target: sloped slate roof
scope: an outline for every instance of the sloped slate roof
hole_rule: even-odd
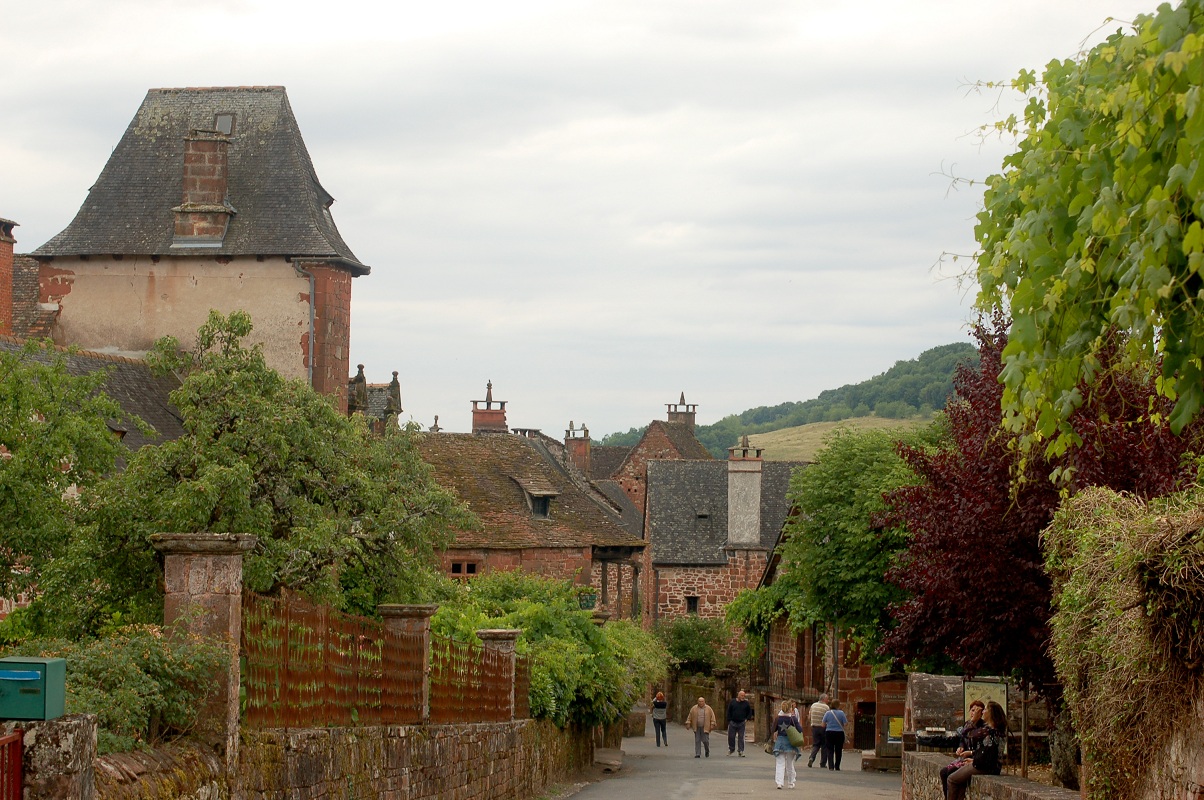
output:
[[[454,491],[480,518],[483,524],[482,531],[457,531],[454,547],[508,549],[551,547],[621,546],[642,548],[644,543],[622,528],[617,514],[608,513],[575,484],[564,471],[549,461],[532,440],[513,434],[475,434],[428,433],[416,435],[416,442],[422,457],[433,467],[436,479],[441,485]],[[541,494],[554,491],[547,520],[533,517],[520,484],[538,487]]]
[[[649,538],[654,564],[675,565],[721,565],[727,562],[725,547],[728,535],[728,481],[726,460],[653,460],[648,463],[647,505]],[[760,546],[770,551],[776,544],[779,532],[791,508],[786,496],[791,472],[804,462],[763,462],[760,510],[761,521]]]
[[[255,87],[151,89],[70,226],[31,254],[40,257],[104,254],[139,255],[177,255],[202,252],[208,255],[258,255],[287,256],[339,263],[355,274],[366,274],[370,269],[359,262],[339,233],[328,208],[334,200],[320,184],[283,87]],[[228,199],[235,212],[221,247],[203,249],[171,248],[174,231],[173,207],[179,206],[183,196],[183,166],[185,139],[193,130],[213,130],[217,114],[232,114],[235,120],[228,152]]]
[[[127,358],[84,351],[72,353],[63,348],[55,348],[64,356],[69,374],[77,375],[89,374],[103,368],[110,372],[104,386],[105,392],[117,402],[126,413],[136,416],[152,426],[157,435],[145,436],[131,421],[122,425],[127,431],[121,442],[133,452],[147,444],[156,444],[178,438],[185,433],[180,417],[168,400],[169,393],[179,386],[179,382],[174,376],[156,377],[144,362]],[[0,335],[0,350],[19,353],[25,345],[20,339]],[[38,358],[47,362],[47,356],[42,353]]]
[[[593,483],[599,492],[605,495],[611,503],[619,509],[622,524],[631,534],[639,538],[643,538],[643,512],[635,505],[619,483],[613,480],[598,480]]]
[[[617,446],[591,445],[590,454],[590,477],[595,480],[602,480],[612,477],[624,460],[632,448],[628,446]]]

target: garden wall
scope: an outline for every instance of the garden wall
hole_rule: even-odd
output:
[[[1079,792],[1050,786],[1014,776],[992,776],[981,775],[972,777],[967,794],[967,800],[1079,800]],[[903,800],[943,800],[939,770],[951,761],[950,754],[903,752]]]

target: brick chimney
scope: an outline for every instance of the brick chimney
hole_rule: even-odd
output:
[[[744,435],[739,445],[729,448],[728,469],[728,547],[742,548],[759,547],[761,523],[760,515],[762,472],[762,449],[750,446],[748,436]]]
[[[227,198],[229,136],[221,132],[193,130],[185,140],[183,172],[183,193],[181,205],[172,209],[175,214],[173,248],[221,247],[231,217],[235,212]]]
[[[494,401],[492,397],[492,382],[488,380],[486,397],[484,401],[472,401],[473,407],[472,430],[473,434],[484,433],[508,433],[509,431],[506,420],[505,409],[506,401]]]
[[[671,423],[684,423],[692,432],[695,428],[696,408],[697,404],[687,404],[684,397],[684,392],[682,392],[678,404],[666,404],[668,412],[667,417],[667,421]]]
[[[14,312],[13,301],[14,246],[16,241],[13,235],[13,230],[18,224],[10,220],[0,218],[0,334],[11,335],[13,331]]]
[[[570,425],[565,434],[564,444],[566,452],[572,464],[578,468],[587,478],[590,472],[591,442],[587,426],[583,423],[580,429],[574,429],[574,423],[570,420]]]

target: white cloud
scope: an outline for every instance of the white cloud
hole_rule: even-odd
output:
[[[511,422],[557,432],[571,419],[588,422],[595,436],[645,423],[685,390],[705,422],[758,405],[811,398],[822,390],[869,377],[932,346],[962,340],[970,303],[953,280],[968,262],[933,267],[943,251],[969,253],[980,186],[951,192],[942,171],[980,179],[996,168],[1008,143],[978,143],[968,132],[1007,113],[1013,101],[967,88],[975,80],[1005,79],[1099,40],[1104,17],[1126,18],[1153,5],[1127,0],[1085,2],[839,2],[695,0],[545,0],[422,2],[227,0],[200,5],[160,0],[44,0],[8,8],[0,40],[5,126],[0,132],[0,216],[18,220],[19,249],[34,249],[68,224],[149,87],[285,84],[343,236],[374,273],[355,282],[352,356],[377,381],[399,369],[407,408],[420,421],[463,430],[488,378],[510,403]]]

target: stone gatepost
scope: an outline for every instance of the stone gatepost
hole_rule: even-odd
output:
[[[508,720],[514,720],[516,705],[515,700],[516,676],[516,641],[522,630],[514,629],[482,629],[475,631],[485,647],[498,652],[508,657],[510,675],[511,675],[508,713],[504,716]]]
[[[182,626],[183,630],[216,641],[228,649],[231,657],[228,669],[220,679],[208,704],[199,716],[196,735],[220,748],[225,760],[227,776],[232,782],[237,773],[239,733],[239,695],[240,681],[239,652],[241,632],[242,572],[244,554],[255,546],[257,538],[253,535],[201,533],[179,534],[161,533],[151,536],[152,545],[164,555],[165,591],[164,623],[166,627]]]
[[[418,634],[421,638],[422,666],[421,670],[422,680],[422,707],[421,720],[423,724],[429,723],[430,715],[430,619],[438,609],[438,605],[430,604],[382,604],[377,606],[377,611],[384,623],[386,630],[395,634]]]

